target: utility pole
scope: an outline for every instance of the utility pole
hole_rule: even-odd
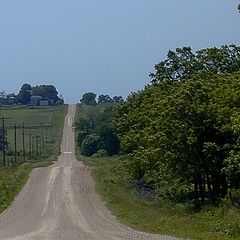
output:
[[[39,144],[38,140],[38,136],[36,136],[36,154],[38,158],[39,152],[39,148],[38,144]]]
[[[22,141],[23,155],[23,160],[25,163],[26,158],[25,160],[25,126],[23,122],[22,129]]]
[[[14,128],[14,162],[16,165],[17,159],[17,126],[15,123]]]
[[[41,162],[42,150],[42,141],[41,136],[37,136],[39,137],[40,148],[39,149],[39,159]]]
[[[44,130],[42,122],[41,125],[41,142],[43,150],[44,148],[44,140],[43,142],[44,136]]]
[[[32,135],[33,134],[29,133],[29,148],[30,162],[32,159]]]
[[[36,154],[39,161],[41,157],[41,138],[38,134],[35,138],[36,138]]]
[[[6,166],[6,158],[5,143],[5,119],[3,116],[2,121],[2,141],[3,155],[3,165]]]
[[[49,136],[49,130],[50,126],[46,126],[45,129],[45,144],[47,145],[49,143],[50,139],[48,136]]]
[[[10,118],[8,118],[2,117],[2,141],[3,157],[3,165],[6,166],[6,145],[5,130],[5,120],[8,119]]]

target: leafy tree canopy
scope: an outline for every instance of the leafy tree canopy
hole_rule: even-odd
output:
[[[98,103],[113,103],[114,102],[112,98],[108,95],[99,95],[98,99]]]
[[[168,82],[177,81],[193,77],[193,75],[200,74],[204,75],[209,74],[218,74],[231,73],[240,70],[240,47],[235,45],[231,45],[229,46],[225,45],[220,48],[209,48],[200,50],[194,53],[190,47],[177,48],[175,51],[170,50],[167,55],[167,59],[155,65],[155,72],[150,74],[152,84],[158,84],[162,82]]]
[[[216,203],[232,189],[239,189],[240,177],[240,83],[239,63],[240,57],[239,47],[232,45],[224,46],[219,49],[215,48],[199,50],[194,55],[190,48],[179,49],[175,52],[169,50],[168,59],[155,66],[155,72],[152,76],[152,85],[147,86],[144,90],[137,93],[132,93],[123,104],[118,105],[113,114],[113,127],[121,141],[121,148],[125,155],[122,159],[121,165],[131,179],[150,184],[155,188],[160,197],[168,198],[175,202],[186,200],[193,201],[197,204],[210,203]]]
[[[96,105],[96,94],[92,92],[90,92],[83,94],[83,95],[80,101],[82,104],[91,105],[93,106]]]
[[[17,96],[18,100],[18,102],[25,105],[29,103],[31,98],[32,92],[32,86],[29,84],[23,84]]]
[[[124,100],[122,96],[114,96],[113,99],[114,103],[120,103],[124,102]]]
[[[50,99],[56,102],[59,100],[63,100],[58,97],[58,93],[55,86],[51,85],[46,85],[32,86],[29,84],[23,84],[17,96],[17,102],[25,105],[29,103],[30,103],[31,97],[35,95],[37,95],[43,98]]]
[[[240,73],[222,76],[205,78],[197,77],[169,85],[165,83],[147,88],[143,91],[129,97],[127,102],[118,106],[114,112],[113,125],[121,140],[121,146],[126,155],[123,159],[122,165],[131,178],[145,181],[154,185],[168,196],[172,196],[176,200],[178,192],[186,192],[195,197],[196,201],[200,198],[203,203],[207,197],[213,203],[227,194],[228,188],[238,188],[240,180],[239,168],[240,118]]]
[[[51,85],[40,85],[38,86],[32,87],[32,95],[38,95],[42,97],[42,98],[53,99],[54,101],[58,101],[59,99],[58,95],[58,91],[57,91],[55,86]]]

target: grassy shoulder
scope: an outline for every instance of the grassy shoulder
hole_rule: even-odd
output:
[[[64,120],[67,110],[67,104],[62,106],[58,106],[55,108],[41,108],[41,113],[37,113],[38,109],[32,109],[26,108],[16,109],[15,113],[18,119],[16,122],[19,123],[24,119],[28,119],[28,124],[32,125],[36,124],[36,118],[39,122],[43,122],[46,124],[52,124],[52,130],[51,135],[52,140],[48,146],[46,145],[42,153],[42,161],[36,160],[29,161],[28,158],[26,162],[18,161],[17,164],[10,166],[0,167],[0,213],[6,209],[10,205],[26,183],[32,170],[35,168],[46,167],[52,164],[52,162],[57,160],[57,157],[59,153],[60,145],[62,137],[62,132],[63,128]],[[4,109],[0,108],[2,114],[9,115],[14,115],[14,108]],[[36,134],[40,134],[41,129],[39,130]],[[20,115],[18,115],[18,111],[22,111]],[[32,117],[36,115],[39,117]]]
[[[197,213],[186,208],[186,206],[180,204],[173,206],[167,203],[158,204],[150,202],[144,199],[141,199],[127,183],[123,174],[119,169],[119,157],[93,158],[78,156],[83,162],[92,168],[92,174],[96,183],[96,189],[112,212],[121,222],[139,230],[156,233],[165,234],[190,239],[207,240],[228,240],[239,239],[240,233],[240,210],[229,206],[226,202],[219,207],[207,207],[202,211]]]

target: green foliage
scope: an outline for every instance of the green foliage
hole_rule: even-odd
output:
[[[91,155],[97,152],[98,150],[103,149],[110,155],[118,154],[120,146],[119,140],[116,134],[111,127],[112,113],[114,105],[110,103],[102,103],[95,106],[79,105],[78,109],[79,117],[77,117],[76,125],[77,133],[77,138],[78,146],[82,146],[81,147],[82,154],[89,155],[91,152]],[[91,141],[88,136],[92,136],[92,135],[97,136],[99,140],[98,144],[91,151],[86,151],[87,145],[89,145],[89,148],[92,149],[92,137],[91,137]]]
[[[194,54],[190,47],[177,48],[175,52],[170,50],[167,55],[167,59],[155,65],[155,73],[151,73],[152,83],[157,84],[164,82],[169,82],[176,81],[193,77],[193,75],[200,74],[204,75],[207,74],[217,74],[230,73],[235,72],[240,70],[240,47],[235,45],[226,46],[226,45],[219,48],[211,48],[203,49],[198,51]]]
[[[122,96],[115,96],[114,95],[113,100],[115,103],[120,103],[124,102],[124,100]]]
[[[227,176],[228,177],[228,181],[231,188],[238,189],[240,188],[240,151],[238,150],[231,150],[229,153],[228,157],[226,158],[224,162],[224,166],[223,170]]]
[[[87,135],[82,142],[81,147],[81,152],[83,155],[90,156],[97,152],[99,148],[100,142],[100,137],[98,135],[94,134],[89,134],[91,135]]]
[[[109,156],[108,152],[104,149],[100,149],[96,152],[98,153],[93,154],[92,157],[97,158],[105,157]]]
[[[77,135],[77,143],[80,147],[83,141],[86,137],[88,135],[87,131],[79,131]]]
[[[29,104],[31,101],[31,97],[36,95],[46,99],[50,99],[54,101],[55,104],[58,100],[63,101],[63,100],[58,97],[58,93],[55,86],[51,85],[46,85],[32,86],[29,84],[23,84],[17,96],[17,100],[16,103],[19,103],[25,105]]]
[[[23,161],[23,132],[22,127],[24,122],[25,128],[25,146],[26,160],[33,160],[38,159],[47,160],[50,156],[59,154],[59,146],[61,142],[62,132],[62,128],[64,120],[67,110],[67,105],[53,106],[46,106],[42,107],[38,106],[32,107],[28,107],[20,105],[15,106],[0,106],[0,114],[6,117],[5,125],[7,133],[8,148],[6,152],[7,156],[6,157],[7,163],[12,164],[14,157],[14,150],[15,146],[14,139],[14,125],[17,124],[16,138],[17,136],[17,162]],[[39,145],[38,150],[36,146],[37,141],[36,136],[40,136],[41,140],[41,146],[39,141]],[[3,158],[2,154],[0,154],[0,165],[2,164]],[[41,150],[41,157],[40,154],[40,148]],[[1,129],[0,132],[1,135]]]
[[[127,102],[118,106],[114,113],[113,125],[121,140],[121,146],[126,155],[122,160],[121,165],[132,179],[140,179],[151,184],[164,195],[171,196],[175,194],[175,189],[180,189],[188,201],[193,200],[198,204],[206,202],[217,203],[222,197],[226,196],[228,188],[239,188],[239,122],[240,110],[239,106],[240,98],[240,73],[233,74],[204,76],[199,75],[187,80],[160,83],[156,86],[149,86],[143,91],[135,93],[128,97]]]
[[[230,206],[226,200],[222,201],[219,207],[206,206],[200,211],[194,211],[194,206],[190,203],[181,203],[173,204],[166,201],[164,202],[155,202],[149,201],[137,194],[135,189],[130,186],[129,182],[127,182],[125,174],[119,166],[120,161],[117,157],[91,158],[81,157],[81,159],[86,164],[90,165],[93,169],[93,174],[96,184],[96,189],[101,195],[113,214],[122,222],[136,229],[143,231],[157,233],[179,237],[184,239],[213,240],[230,240],[239,239],[240,231],[239,216],[240,218],[240,210]]]
[[[118,154],[120,146],[120,143],[118,138],[116,134],[112,128],[106,125],[106,126],[101,128],[100,131],[99,135],[102,143],[101,144],[103,149],[105,149],[108,153],[109,155],[113,155]]]
[[[28,104],[29,103],[31,98],[31,94],[32,88],[30,84],[23,84],[17,96],[18,102],[24,105]]]
[[[240,209],[240,189],[229,189],[228,194],[228,196],[233,205]]]
[[[55,101],[55,102],[59,100],[60,100],[58,96],[58,93],[55,86],[51,85],[42,85],[38,86],[32,87],[32,95],[38,95],[42,97],[43,98],[51,99]]]
[[[98,99],[98,103],[113,103],[114,102],[112,98],[108,95],[99,95]]]
[[[83,94],[83,95],[80,101],[83,105],[84,104],[92,106],[96,105],[96,94],[92,92],[90,92]]]

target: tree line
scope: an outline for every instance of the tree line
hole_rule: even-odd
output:
[[[18,94],[10,93],[12,94],[6,94],[3,90],[0,94],[0,104],[9,105],[13,104],[17,104],[28,105],[26,104],[33,105],[39,105],[40,100],[44,100],[49,101],[49,105],[60,104],[64,103],[62,96],[59,96],[58,92],[55,86],[51,85],[42,85],[32,86],[26,83],[21,86],[21,88]]]
[[[86,94],[85,92],[80,100],[80,103],[87,105],[95,106],[95,105],[103,103],[119,103],[124,102],[124,100],[122,96],[115,96],[112,98],[107,94],[102,94],[98,96],[98,100],[96,100],[97,94],[96,94],[92,92],[87,92]]]
[[[216,48],[201,49],[194,54],[190,47],[179,48],[174,51],[168,51],[167,59],[155,65],[155,72],[151,74],[151,82],[144,90],[131,94],[126,101],[120,104],[114,109],[112,126],[120,139],[121,145],[121,150],[124,154],[120,165],[131,181],[136,181],[151,187],[160,199],[167,199],[173,202],[193,202],[197,207],[207,203],[218,204],[224,197],[228,196],[234,204],[240,207],[240,67],[240,47],[233,45]]]

